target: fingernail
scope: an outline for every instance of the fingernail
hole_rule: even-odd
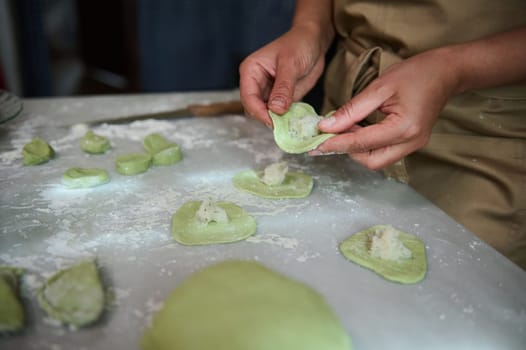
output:
[[[324,119],[320,121],[320,126],[326,127],[330,127],[331,126],[336,122],[336,118],[333,116],[330,117],[325,119]]]
[[[324,154],[321,151],[317,150],[313,150],[309,152],[309,155],[314,156],[320,156]]]
[[[271,105],[271,106],[283,109],[286,109],[286,102],[283,98],[279,97],[275,97],[270,100],[269,105]]]

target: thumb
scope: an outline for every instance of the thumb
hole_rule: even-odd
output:
[[[380,89],[376,88],[374,82],[337,110],[328,118],[323,120],[319,123],[319,127],[323,132],[338,133],[342,132],[348,129],[365,118],[384,104],[386,100],[390,98],[393,95],[389,89]]]
[[[275,81],[269,97],[268,108],[273,112],[279,115],[286,113],[288,111],[293,100],[295,86],[298,79],[298,70],[296,65],[290,60],[286,60],[278,63],[276,72]]]

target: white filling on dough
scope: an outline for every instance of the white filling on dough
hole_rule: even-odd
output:
[[[288,171],[288,166],[287,162],[280,162],[269,165],[265,168],[263,172],[263,176],[261,177],[261,181],[267,185],[272,186],[278,185],[282,184],[285,178]]]
[[[319,120],[320,121],[324,118],[316,115],[307,115],[300,118],[294,118],[289,121],[289,133],[292,137],[304,139],[311,138],[321,133],[318,127]]]
[[[228,223],[228,216],[225,210],[210,200],[203,200],[200,206],[195,215],[197,220],[201,223],[206,225],[211,222],[222,223]]]
[[[377,229],[371,237],[370,252],[371,256],[385,260],[389,260],[396,261],[402,259],[408,259],[412,257],[412,253],[402,242],[398,237],[400,233],[391,226],[388,226],[382,229]]]

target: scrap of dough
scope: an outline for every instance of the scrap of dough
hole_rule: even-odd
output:
[[[369,250],[372,257],[379,258],[385,260],[397,261],[401,259],[408,259],[412,257],[412,253],[403,243],[399,238],[399,231],[395,229],[390,225],[389,225],[384,228],[378,228],[370,237],[370,246]]]
[[[104,292],[95,261],[89,260],[60,271],[47,280],[38,292],[37,297],[40,306],[51,317],[66,324],[79,327],[88,325],[94,322],[99,318],[103,311],[105,303],[105,296]]]
[[[265,183],[265,175],[269,166],[263,171],[255,171],[253,170],[243,171],[235,175],[232,180],[235,187],[241,190],[263,198],[275,199],[302,198],[306,197],[311,193],[313,185],[313,180],[311,176],[302,172],[294,172],[288,171],[284,173],[284,177],[282,181],[274,185],[267,183],[279,181],[267,181],[269,177],[274,180],[279,176],[275,174],[267,175],[267,180]]]
[[[19,280],[20,276],[23,272],[23,269],[6,266],[0,266],[0,334],[4,332],[10,332],[19,330],[23,328],[25,319],[23,306],[18,295]]]
[[[81,168],[76,167],[70,168],[63,174],[62,180],[62,184],[66,187],[71,189],[76,188],[88,188],[98,186],[109,182],[110,178],[108,173],[106,170],[98,168]]]
[[[317,123],[324,117],[319,117],[313,107],[306,103],[300,102],[292,104],[288,112],[280,116],[270,111],[268,111],[273,122],[274,128],[273,132],[275,141],[280,149],[288,153],[303,153],[314,149],[323,142],[336,135],[329,133],[321,133],[317,127]]]
[[[145,149],[152,157],[152,161],[154,165],[170,165],[174,164],[178,162],[182,159],[182,155],[181,150],[178,144],[168,142],[164,137],[157,133],[149,135],[145,137],[143,144]]]
[[[131,153],[133,154],[128,154],[117,157],[116,162],[116,168],[119,173],[123,175],[134,175],[146,172],[149,168],[151,164],[152,158],[149,154],[141,153]]]
[[[412,284],[421,281],[425,276],[427,268],[427,263],[425,249],[424,245],[420,239],[413,235],[398,230],[399,239],[408,250],[412,253],[410,258],[394,260],[381,259],[381,258],[372,256],[370,251],[371,239],[379,230],[384,230],[388,227],[384,225],[377,225],[354,234],[341,243],[339,247],[341,252],[347,259],[371,270],[388,280],[405,284]]]
[[[202,350],[206,349],[243,350],[253,349],[264,350],[352,350],[351,340],[337,317],[322,297],[310,287],[271,270],[255,262],[243,261],[226,261],[199,271],[181,283],[166,299],[161,310],[154,316],[151,326],[145,331],[141,340],[141,350]]]
[[[37,137],[30,142],[24,145],[22,152],[23,156],[23,165],[37,165],[45,163],[54,157],[55,153],[52,147],[45,141]]]
[[[89,129],[81,139],[80,148],[85,152],[92,154],[99,154],[104,153],[111,148],[109,140],[103,136],[98,135]]]
[[[171,228],[173,238],[178,242],[185,245],[202,245],[233,242],[245,239],[256,232],[256,222],[254,218],[247,213],[240,207],[233,203],[225,201],[219,201],[212,204],[224,210],[228,218],[228,222],[219,222],[215,220],[211,220],[204,224],[202,218],[196,214],[202,205],[202,201],[189,201],[181,206],[173,216]]]

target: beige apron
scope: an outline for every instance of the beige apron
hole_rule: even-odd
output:
[[[427,146],[386,170],[387,175],[395,177],[413,187],[458,221],[526,270],[526,83],[512,86],[468,92],[452,98],[442,112]],[[485,36],[526,25],[526,0],[478,0],[364,1],[335,0],[335,23],[341,39],[339,47],[327,71],[325,86],[326,93],[324,111],[332,110],[344,104],[392,64],[420,52],[437,47],[477,39]],[[367,119],[374,122],[384,117],[376,112]]]

